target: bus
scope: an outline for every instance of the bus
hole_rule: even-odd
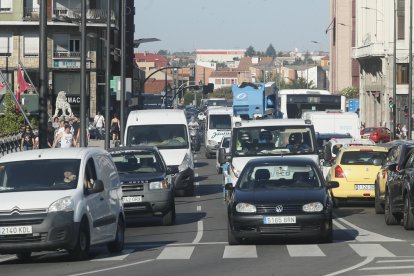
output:
[[[277,118],[278,111],[277,109],[278,105],[276,104],[277,94],[277,88],[274,82],[262,83],[256,83],[244,82],[240,85],[235,84],[232,86],[233,102],[233,111],[234,115],[250,119],[253,119],[257,116],[271,118]]]
[[[341,110],[342,112],[346,112],[346,100],[345,96],[338,95],[334,95],[330,92],[326,90],[302,89],[283,89],[278,91],[278,99],[279,109],[282,114],[283,118],[294,118],[296,119],[301,118],[303,113],[309,111]]]

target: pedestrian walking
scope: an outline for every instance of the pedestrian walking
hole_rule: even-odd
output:
[[[397,124],[395,132],[395,138],[397,139],[401,139],[402,137],[401,124]]]
[[[120,134],[120,121],[118,117],[117,113],[115,113],[111,121],[111,129],[113,144],[114,144],[119,140]]]
[[[56,138],[54,142],[53,146],[54,148],[59,141],[60,143],[60,147],[63,148],[69,148],[75,146],[75,144],[72,133],[70,133],[71,126],[69,124],[65,124],[65,129],[63,133],[59,133]]]
[[[401,129],[402,139],[407,139],[407,134],[408,130],[406,126],[407,125],[403,125],[403,127]]]
[[[103,115],[101,115],[99,110],[94,118],[94,126],[97,128],[98,132],[98,139],[102,139],[102,129],[104,128],[105,124],[105,120]]]
[[[32,130],[30,126],[26,126],[24,131],[21,137],[21,145],[20,149],[23,151],[32,150],[35,144],[35,137]]]

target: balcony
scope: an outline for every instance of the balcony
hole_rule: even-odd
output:
[[[81,53],[79,52],[61,51],[54,51],[53,54],[53,58],[56,59],[79,59]]]
[[[75,23],[80,22],[81,18],[81,9],[65,9],[59,8],[53,10],[52,20],[61,21],[71,23]],[[88,23],[99,23],[106,24],[107,17],[107,13],[106,9],[88,9],[86,16]],[[23,13],[23,21],[39,21],[39,8],[25,7]],[[115,15],[113,11],[111,11],[111,22],[115,24]]]
[[[385,57],[385,54],[384,43],[371,43],[358,47],[354,47],[352,50],[352,54],[354,59],[366,58],[373,57]]]

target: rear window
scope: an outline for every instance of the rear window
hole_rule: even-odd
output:
[[[166,170],[163,165],[161,160],[158,155],[153,152],[149,151],[127,151],[125,152],[115,152],[111,153],[112,158],[117,168],[118,172],[123,173],[156,173],[163,172]]]
[[[383,160],[386,158],[387,152],[364,151],[350,151],[348,152],[344,152],[341,159],[340,164],[347,165],[373,165],[373,161],[376,159],[380,159]]]

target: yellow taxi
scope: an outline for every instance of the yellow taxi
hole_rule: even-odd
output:
[[[373,146],[347,146],[340,149],[335,162],[329,171],[327,177],[327,181],[335,181],[339,182],[339,187],[332,190],[332,195],[336,206],[339,206],[341,202],[350,199],[375,199],[375,181],[382,164],[386,157],[388,151],[385,147]]]

